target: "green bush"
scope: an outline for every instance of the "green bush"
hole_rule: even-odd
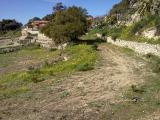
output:
[[[153,72],[156,73],[160,73],[160,58],[150,53],[146,55],[146,58],[150,60],[149,61],[151,62],[151,67]]]
[[[85,63],[81,63],[83,64],[79,64],[77,67],[77,70],[80,71],[86,71],[94,69],[94,68],[91,64]]]
[[[31,81],[35,83],[41,82],[45,80],[45,78],[41,78],[37,76],[39,75],[34,75],[31,77]]]

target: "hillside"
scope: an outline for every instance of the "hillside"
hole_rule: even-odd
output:
[[[90,46],[83,45],[73,46],[67,49],[66,53],[73,56],[67,61],[60,62],[54,65],[47,65],[41,68],[24,72],[28,62],[26,61],[32,61],[39,64],[39,59],[44,60],[48,57],[57,58],[57,51],[48,52],[38,48],[33,48],[20,51],[16,53],[7,54],[1,55],[5,57],[0,62],[4,64],[1,68],[7,65],[5,69],[7,72],[0,81],[1,90],[0,95],[0,116],[2,120],[9,120],[7,119],[15,120],[19,119],[24,120],[86,120],[111,120],[109,119],[118,120],[127,120],[131,119],[136,120],[149,120],[152,118],[159,120],[159,100],[157,95],[159,95],[159,71],[157,67],[159,59],[151,55],[145,56],[147,57],[139,56],[131,50],[126,48],[121,48],[104,43],[100,45],[97,52],[101,59],[98,60],[95,67],[91,69],[89,66],[95,63],[95,51],[92,50]],[[25,61],[26,65],[20,65],[24,68],[17,68],[16,65],[11,65],[11,59],[17,59],[19,65]],[[30,56],[26,60],[22,59],[23,55]],[[15,69],[19,72],[12,73]],[[3,61],[8,61],[8,63],[3,63]],[[17,58],[14,58],[15,54],[16,54]],[[17,70],[21,69],[21,73]],[[41,55],[38,58],[37,55]]]
[[[97,31],[95,32],[100,33],[104,36],[110,36],[115,40],[118,38],[124,40],[134,41],[139,42],[146,42],[152,44],[159,44],[160,42],[160,1],[158,0],[122,0],[121,2],[113,6],[109,13],[104,19],[103,23],[102,24],[100,20],[99,23],[100,24],[91,31]],[[90,32],[88,33],[92,33],[94,32]]]
[[[129,23],[132,23],[137,22],[141,19],[143,19],[146,15],[150,14],[151,15],[159,16],[160,14],[160,1],[158,0],[123,0],[118,4],[114,5],[111,11],[110,10],[110,15],[114,15],[116,14],[118,18],[118,21],[122,21],[123,20]]]

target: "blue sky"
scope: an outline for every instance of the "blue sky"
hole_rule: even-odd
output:
[[[0,0],[0,20],[2,19],[6,19],[10,18],[11,19],[15,19],[23,23],[24,24],[30,19],[34,17],[40,17],[40,18],[48,14],[52,13],[52,8],[55,4],[57,2],[62,2],[67,6],[71,6],[73,5],[80,6],[87,9],[89,14],[94,16],[98,16],[106,14],[112,7],[115,4],[121,1],[119,0]]]

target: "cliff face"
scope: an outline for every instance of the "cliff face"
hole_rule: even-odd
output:
[[[160,0],[123,0],[118,4],[116,4],[110,12],[109,16],[116,15],[119,22],[120,21],[126,21],[130,23],[138,21],[143,18],[146,14],[155,15],[156,15],[160,16]]]
[[[153,15],[156,14],[156,15],[160,15],[160,0],[128,0],[130,1],[129,4],[131,9],[135,9],[135,12],[136,10],[139,14],[144,15],[145,13],[149,13]]]

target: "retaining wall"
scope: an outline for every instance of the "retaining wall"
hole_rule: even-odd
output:
[[[160,45],[156,45],[144,43],[140,43],[131,41],[127,41],[119,39],[114,40],[110,37],[106,37],[107,42],[110,43],[114,44],[115,45],[123,47],[127,47],[131,49],[132,49],[138,53],[142,54],[146,54],[150,53],[156,55],[160,57]]]

